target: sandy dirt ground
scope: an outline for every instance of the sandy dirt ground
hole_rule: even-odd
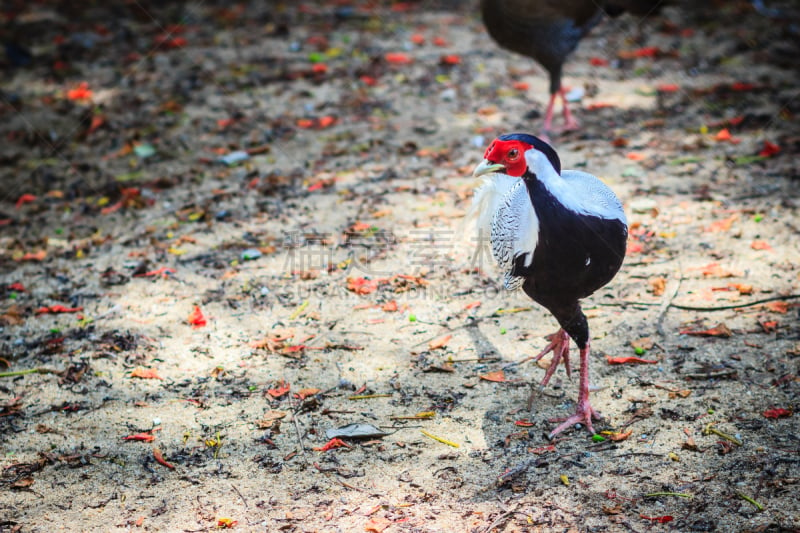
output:
[[[581,45],[566,66],[565,85],[583,95],[574,105],[583,130],[551,137],[565,167],[586,170],[604,179],[622,197],[631,227],[627,261],[614,281],[584,302],[592,334],[592,400],[604,417],[592,434],[578,427],[548,440],[556,418],[572,412],[578,384],[560,369],[541,391],[542,366],[509,364],[543,349],[556,321],[522,293],[501,291],[500,277],[463,220],[475,185],[470,172],[493,137],[503,132],[540,130],[547,77],[532,61],[501,50],[488,38],[472,2],[428,3],[124,3],[75,7],[47,1],[11,4],[3,14],[0,102],[0,531],[266,531],[273,532],[796,531],[800,528],[798,407],[800,348],[800,153],[797,4],[733,2],[665,9],[649,18],[605,20]],[[331,442],[329,431],[356,423],[362,433]]]

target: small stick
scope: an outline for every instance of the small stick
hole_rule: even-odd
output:
[[[694,495],[686,493],[664,492],[656,492],[654,493],[649,493],[644,496],[648,497],[671,496],[687,498],[692,498]]]
[[[737,445],[738,446],[742,446],[742,442],[738,439],[719,430],[713,427],[710,422],[705,428],[703,432],[704,436],[712,433]]]
[[[59,374],[60,372],[52,369],[42,368],[32,368],[32,369],[4,372],[0,373],[0,378],[5,377],[13,377],[36,373],[43,374],[49,374],[47,373],[55,374]]]
[[[448,440],[441,437],[436,436],[424,430],[420,430],[422,434],[432,439],[437,441],[455,448],[459,448],[460,446],[459,444]]]

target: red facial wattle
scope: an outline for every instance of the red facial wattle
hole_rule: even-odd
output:
[[[519,140],[507,140],[505,141],[497,139],[488,147],[483,158],[490,162],[504,165],[506,174],[516,177],[520,177],[525,173],[527,166],[524,154],[526,150],[532,148],[532,146]]]

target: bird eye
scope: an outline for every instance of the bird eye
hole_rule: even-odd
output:
[[[509,150],[507,157],[508,160],[512,161],[516,160],[519,156],[519,152],[517,148]]]

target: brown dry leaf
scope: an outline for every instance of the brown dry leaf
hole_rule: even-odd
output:
[[[738,291],[740,295],[749,295],[753,294],[754,290],[752,285],[735,283],[733,284],[729,284],[729,287],[731,287]]]
[[[152,379],[164,379],[158,374],[157,370],[149,368],[137,367],[131,372],[130,376],[131,378]]]
[[[650,292],[655,296],[660,296],[664,293],[666,286],[666,278],[662,277],[653,277],[648,280],[650,287]]]
[[[300,390],[295,393],[295,397],[299,399],[303,400],[310,396],[312,396],[322,391],[321,389],[315,388],[305,388]]]
[[[259,429],[270,429],[279,425],[279,421],[287,415],[287,413],[283,411],[275,410],[268,410],[261,419],[256,422],[256,427]]]
[[[716,326],[705,330],[681,330],[679,333],[683,335],[710,337],[715,337],[728,338],[734,334],[724,323],[720,323]]]
[[[0,325],[5,325],[10,326],[19,325],[23,324],[24,320],[22,317],[21,311],[17,305],[11,305],[0,317]]]
[[[12,483],[11,486],[12,489],[26,489],[33,485],[35,481],[33,477],[25,477],[20,479],[19,479]]]
[[[622,513],[622,508],[620,504],[616,504],[612,506],[610,505],[603,505],[601,508],[603,513],[607,515],[614,515]]]
[[[652,349],[654,345],[654,340],[650,337],[644,337],[630,341],[630,345],[635,349],[639,348],[644,350],[648,350]]]
[[[480,379],[493,382],[505,382],[506,378],[503,370],[498,370],[496,371],[490,372],[486,374],[479,376]]]
[[[685,398],[691,395],[692,391],[688,389],[683,389],[685,390],[670,391],[668,392],[668,396],[670,399]]]
[[[741,273],[732,271],[723,267],[718,263],[714,262],[699,268],[699,269],[704,277],[725,278],[733,277],[742,275]]]
[[[365,527],[365,531],[375,533],[381,533],[394,523],[393,522],[385,518],[377,516],[373,516],[366,524]]]
[[[429,350],[432,350],[444,348],[451,339],[453,335],[449,334],[444,336],[443,336],[433,340],[428,343]]]

